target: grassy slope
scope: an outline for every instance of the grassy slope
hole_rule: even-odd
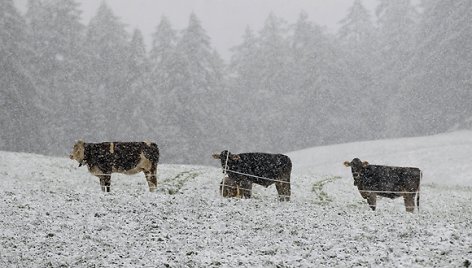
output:
[[[0,212],[0,266],[54,266],[160,266],[167,264],[174,266],[267,266],[271,267],[316,266],[390,266],[429,267],[460,266],[472,259],[472,228],[471,215],[472,189],[455,184],[469,183],[465,175],[472,166],[465,161],[456,165],[462,169],[453,169],[453,162],[467,156],[459,148],[470,148],[470,132],[458,132],[441,136],[329,146],[291,153],[295,168],[292,178],[293,200],[287,204],[276,201],[275,187],[263,188],[256,185],[253,200],[222,199],[217,192],[219,182],[223,176],[220,169],[208,167],[165,165],[159,167],[159,192],[149,194],[143,175],[130,176],[116,175],[112,181],[112,193],[101,194],[98,181],[83,168],[78,169],[76,163],[67,159],[25,154],[0,152]],[[402,200],[378,200],[378,211],[372,213],[353,187],[349,172],[342,165],[342,161],[357,156],[373,162],[400,165],[406,164],[421,166],[431,179],[422,187],[422,204],[420,213],[408,214],[404,212]],[[450,174],[446,170],[454,170],[449,179],[455,183],[443,184],[433,183],[437,174]],[[445,158],[448,165],[434,164]]]

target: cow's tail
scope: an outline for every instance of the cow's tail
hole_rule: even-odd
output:
[[[285,180],[290,183],[290,179],[292,168],[292,163],[290,158],[288,156],[287,158],[287,162],[283,170],[283,174],[284,180]]]
[[[416,195],[416,203],[418,212],[418,214],[420,210],[419,209],[420,193],[420,187],[423,175],[422,171],[420,169],[420,178],[418,186],[417,194]]]
[[[158,147],[156,143],[147,143],[144,148],[143,152],[145,157],[150,160],[154,163],[157,164],[159,160],[159,151]]]

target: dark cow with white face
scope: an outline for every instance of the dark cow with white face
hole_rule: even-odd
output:
[[[252,182],[266,187],[275,184],[279,197],[279,201],[289,201],[291,193],[290,180],[292,165],[290,158],[288,156],[280,154],[256,153],[250,153],[232,154],[226,150],[218,154],[213,154],[213,159],[219,159],[224,171],[226,171],[229,179],[234,180],[242,190],[243,197],[250,197],[250,190],[244,190],[247,189],[252,189]]]
[[[354,184],[358,189],[362,197],[367,200],[370,207],[375,211],[376,205],[376,200],[377,196],[387,197],[392,199],[403,196],[406,209],[407,212],[413,212],[415,207],[415,194],[417,198],[416,206],[419,207],[419,190],[422,173],[420,169],[413,167],[397,167],[377,165],[371,165],[366,161],[362,162],[359,158],[355,158],[351,161],[345,161],[344,164],[347,167],[351,167],[352,174],[354,179]]]
[[[155,143],[147,142],[113,142],[89,143],[79,140],[74,146],[69,158],[79,162],[79,166],[86,165],[91,173],[99,178],[102,191],[110,193],[111,179],[111,173],[121,173],[129,175],[135,174],[140,172],[144,173],[148,183],[149,189],[151,192],[155,191],[157,184],[157,180],[156,176],[159,157],[159,152],[158,147]]]

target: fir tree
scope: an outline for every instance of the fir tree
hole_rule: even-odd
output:
[[[402,118],[408,118],[408,124],[405,131],[407,135],[430,134],[446,131],[453,128],[459,128],[472,117],[472,107],[470,103],[472,96],[471,86],[472,52],[469,45],[472,41],[472,29],[470,22],[472,15],[472,3],[466,0],[456,1],[440,1],[432,0],[424,2],[424,10],[418,33],[418,43],[408,67],[405,71],[406,75],[401,92],[403,96],[409,96],[402,101],[408,104],[402,111]]]
[[[376,10],[379,27],[379,49],[380,53],[379,62],[375,71],[376,82],[373,86],[375,93],[372,98],[373,103],[382,104],[376,112],[377,116],[374,120],[376,131],[383,131],[385,137],[402,135],[403,130],[402,126],[405,119],[401,114],[405,107],[401,107],[405,102],[405,95],[400,91],[402,78],[407,67],[414,48],[415,40],[415,35],[418,19],[418,14],[410,0],[393,1],[381,0]]]
[[[28,64],[28,59],[31,55],[31,48],[28,44],[26,25],[24,20],[16,9],[12,0],[4,0],[0,2],[0,115],[0,149],[4,150],[25,151],[37,151],[41,148],[36,121],[41,117],[42,112],[39,108],[40,106],[37,102],[38,90],[35,85],[36,81]]]
[[[219,99],[222,94],[222,83],[221,78],[222,70],[218,69],[219,56],[210,45],[210,38],[206,33],[196,15],[192,13],[190,16],[187,28],[183,30],[182,35],[176,46],[177,52],[177,64],[182,67],[178,72],[172,75],[177,76],[175,87],[176,109],[173,111],[178,113],[178,121],[182,129],[182,135],[185,141],[181,150],[194,151],[196,157],[205,157],[205,146],[212,144],[216,144],[217,139],[221,136],[219,131],[214,131],[208,134],[208,129],[212,129],[215,124],[222,123],[222,121],[217,120],[218,116],[218,107],[215,101]],[[205,142],[194,143],[195,139],[204,140]],[[186,154],[182,154],[183,159],[190,157]]]
[[[41,84],[42,92],[40,102],[42,106],[49,108],[47,114],[43,119],[43,124],[50,127],[42,129],[41,135],[47,139],[48,148],[49,152],[62,152],[71,140],[75,139],[74,134],[82,135],[76,131],[86,128],[85,124],[87,99],[88,94],[86,94],[87,85],[84,80],[84,74],[83,61],[86,55],[83,49],[84,26],[80,22],[80,12],[78,3],[73,0],[52,0],[48,1],[30,1],[27,16],[31,33],[30,37],[34,50],[34,55],[31,59],[37,75],[41,78]]]
[[[118,130],[119,121],[124,119],[119,117],[124,112],[119,104],[121,99],[128,94],[131,84],[129,78],[130,55],[129,46],[129,36],[125,29],[125,27],[113,13],[111,9],[103,2],[99,8],[97,14],[91,20],[88,26],[85,44],[91,57],[88,66],[88,74],[87,79],[91,82],[93,90],[92,94],[94,102],[92,108],[95,114],[90,120],[92,126],[95,130],[94,136],[103,139],[110,139],[124,134]]]

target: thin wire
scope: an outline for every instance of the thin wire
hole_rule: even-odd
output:
[[[252,193],[252,189],[245,188],[241,188],[237,186],[232,186],[226,185],[223,187],[228,188],[237,189],[251,191]],[[223,191],[223,188],[222,189]]]
[[[408,192],[392,191],[382,191],[366,190],[357,190],[360,192],[366,192],[381,193],[419,193],[419,191],[412,192]]]
[[[271,179],[264,177],[257,176],[250,174],[243,173],[235,171],[229,170],[228,169],[224,171],[233,173],[247,176],[252,177],[253,177],[266,180],[276,182],[285,183],[290,184],[290,182],[278,180]]]

